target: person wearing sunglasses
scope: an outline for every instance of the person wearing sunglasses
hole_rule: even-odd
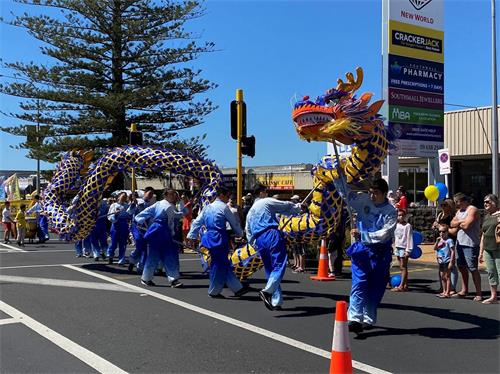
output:
[[[484,199],[484,206],[486,213],[483,223],[482,230],[482,235],[480,243],[479,263],[485,262],[488,274],[488,278],[491,292],[491,297],[483,301],[483,304],[494,304],[498,303],[497,298],[497,291],[500,275],[500,245],[497,241],[496,236],[497,226],[499,226],[500,218],[499,200],[497,196],[493,194],[488,194]]]

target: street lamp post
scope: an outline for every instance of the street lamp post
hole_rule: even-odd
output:
[[[36,130],[36,140],[37,144],[39,143],[40,139],[40,100],[41,99],[37,98],[37,114],[36,119],[37,117]],[[36,187],[36,191],[39,195],[40,191],[40,159],[38,154],[36,158],[37,162],[37,166]],[[25,78],[5,75],[0,75],[0,77],[8,78],[17,80],[21,80],[26,82],[34,88],[36,89],[36,87],[33,82]]]
[[[36,136],[37,144],[41,143],[40,142],[40,100],[41,99],[37,98],[37,115],[36,132]],[[37,156],[37,169],[36,190],[37,194],[40,194],[40,159],[38,153]]]

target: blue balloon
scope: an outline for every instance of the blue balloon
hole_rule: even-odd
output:
[[[412,251],[409,256],[412,259],[417,259],[421,257],[422,255],[422,249],[419,247],[414,247]]]
[[[398,274],[393,276],[390,278],[390,284],[392,287],[396,287],[400,286],[401,282],[401,276],[402,275]]]
[[[413,241],[413,246],[416,247],[422,243],[423,241],[423,236],[420,232],[416,231],[413,231],[413,237],[412,235]]]
[[[434,185],[438,188],[439,192],[439,195],[438,200],[443,200],[445,199],[448,192],[448,189],[444,183],[439,182]]]

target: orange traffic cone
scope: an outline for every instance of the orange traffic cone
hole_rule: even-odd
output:
[[[335,321],[334,328],[332,349],[330,369],[329,374],[352,374],[353,372],[348,328],[347,313],[347,303],[344,301],[337,301],[336,306]]]
[[[317,276],[313,276],[309,278],[313,280],[324,281],[333,281],[335,280],[335,276],[328,276],[328,254],[326,246],[326,242],[325,239],[322,239],[320,249],[319,263],[318,266]]]

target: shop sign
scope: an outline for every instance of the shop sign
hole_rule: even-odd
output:
[[[272,190],[294,190],[294,176],[290,175],[281,175],[268,174],[264,175],[256,175],[257,181]]]

